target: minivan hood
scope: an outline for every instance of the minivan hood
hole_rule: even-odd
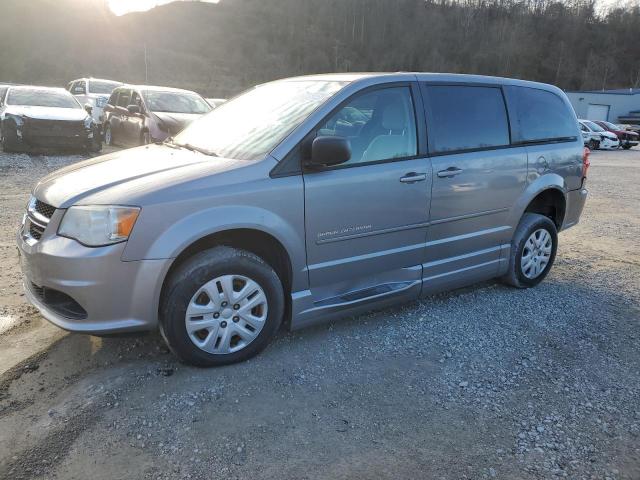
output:
[[[232,169],[247,162],[209,156],[184,149],[177,149],[162,145],[151,145],[122,151],[77,163],[54,172],[43,178],[35,187],[34,194],[40,200],[57,208],[66,208],[75,204],[88,204],[93,201],[99,204],[127,204],[131,198],[141,195],[146,191],[160,188],[168,184],[198,178]]]
[[[23,116],[34,119],[51,120],[58,120],[79,121],[83,120],[87,117],[87,113],[84,109],[32,106],[7,105],[5,112],[17,116]]]

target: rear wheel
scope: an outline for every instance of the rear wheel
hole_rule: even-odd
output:
[[[557,230],[553,221],[543,215],[532,213],[525,213],[522,218],[513,238],[511,247],[509,267],[507,274],[503,278],[503,282],[518,288],[529,288],[537,285],[546,277],[553,264],[557,249]]]
[[[169,278],[161,303],[160,316],[161,332],[172,351],[183,361],[198,366],[218,366],[246,360],[264,349],[280,327],[284,313],[284,295],[281,282],[274,270],[258,256],[246,251],[221,246],[198,253],[184,262]]]

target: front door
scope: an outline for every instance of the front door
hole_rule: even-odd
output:
[[[419,292],[429,210],[429,195],[431,184],[431,169],[429,160],[418,147],[424,131],[422,119],[416,118],[415,111],[422,108],[418,89],[410,84],[397,85],[370,90],[357,94],[335,111],[317,130],[317,136],[334,135],[349,138],[353,155],[347,163],[322,170],[304,173],[306,239],[308,271],[312,295],[317,306],[347,307],[376,298],[398,295],[418,296]]]
[[[509,222],[510,210],[526,186],[527,176],[527,153],[525,147],[511,147],[509,122],[503,93],[500,86],[436,85],[423,85],[427,114],[430,151],[432,155],[433,183],[431,206],[431,222],[428,235],[423,291],[427,293],[468,283],[497,275],[502,251],[509,242],[513,232]]]

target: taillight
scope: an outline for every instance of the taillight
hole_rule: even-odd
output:
[[[582,177],[585,178],[587,177],[587,173],[590,166],[590,159],[589,159],[591,151],[586,147],[584,147],[583,151],[582,162],[583,166],[582,167]]]

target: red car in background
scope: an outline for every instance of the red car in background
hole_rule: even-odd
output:
[[[622,129],[619,125],[616,125],[610,122],[604,121],[597,121],[593,122],[600,126],[604,129],[616,135],[620,141],[620,146],[624,149],[629,149],[634,146],[638,145],[640,137],[637,133],[627,130]]]

